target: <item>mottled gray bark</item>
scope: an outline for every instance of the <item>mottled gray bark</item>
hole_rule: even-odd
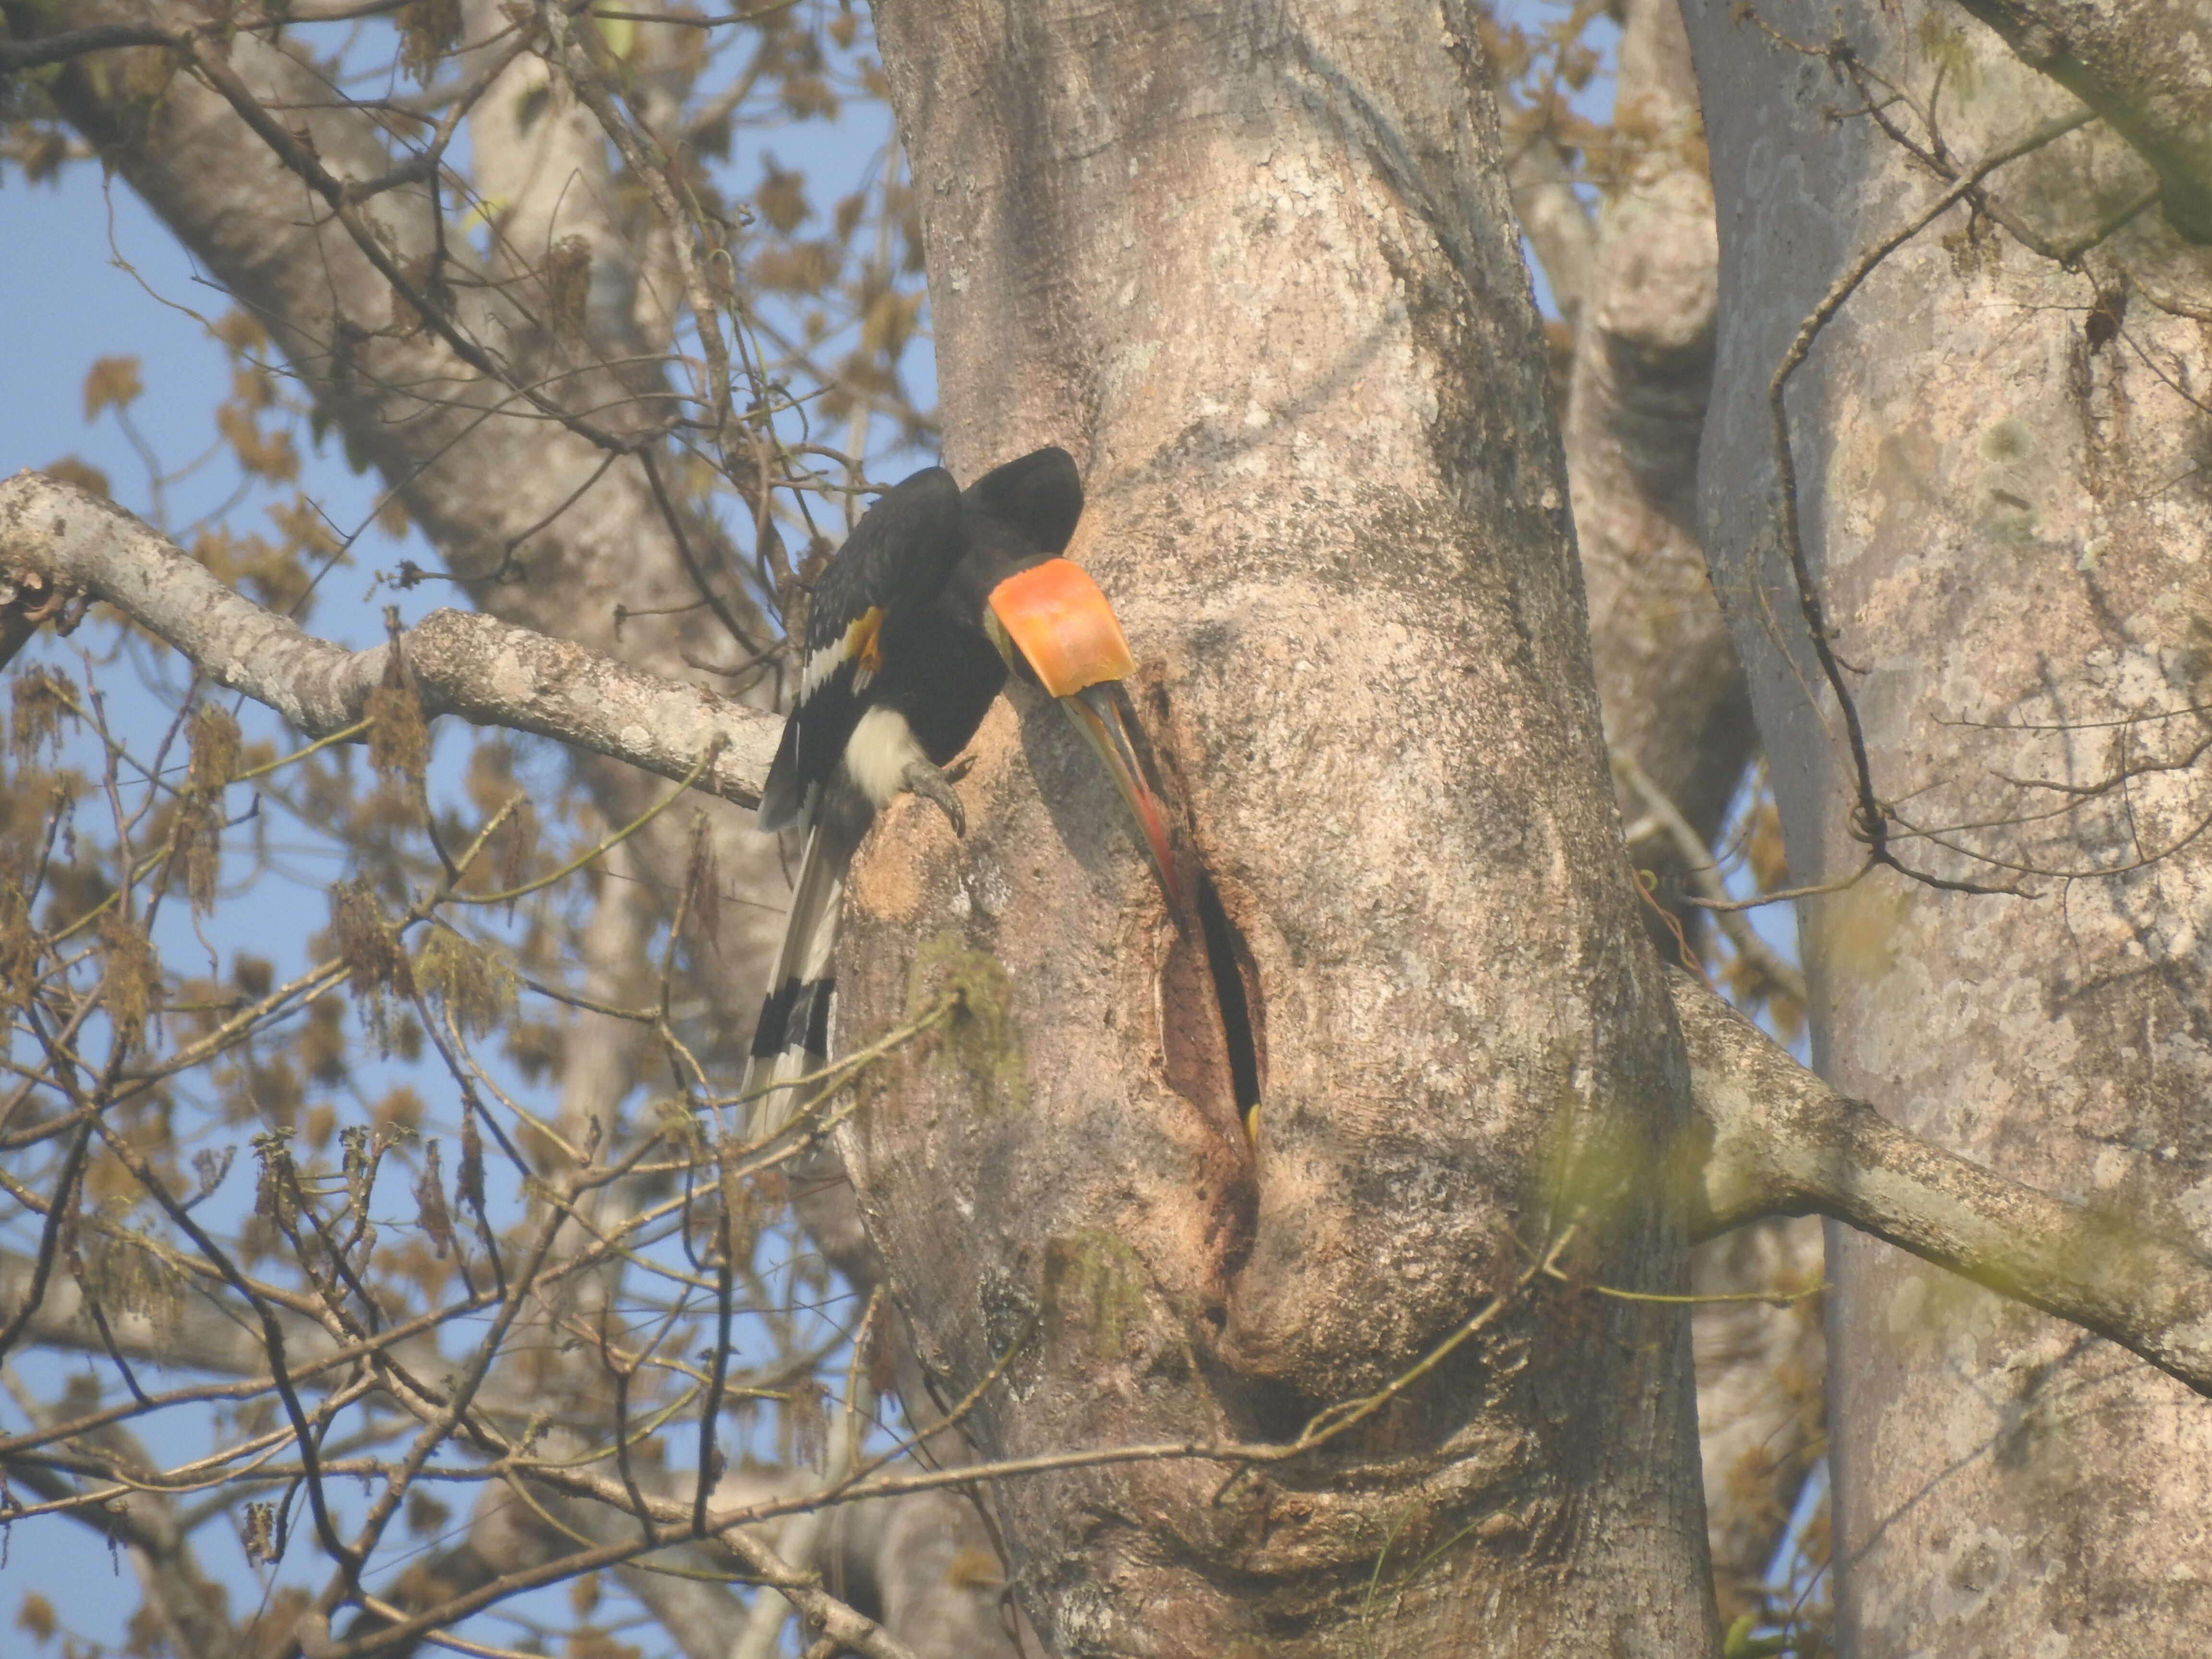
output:
[[[1692,1237],[1707,1239],[1759,1215],[1820,1212],[2124,1345],[2202,1395],[2212,1395],[2212,1255],[2181,1233],[2148,1230],[2132,1220],[2010,1181],[1903,1129],[1868,1103],[1848,1097],[1791,1060],[1718,997],[1686,975],[1675,977],[1677,1004],[1692,1065],[1697,1132],[1705,1136],[1699,1196],[1692,1218]]]
[[[1843,690],[1861,726],[1883,847],[1916,872],[2017,891],[2011,896],[1940,890],[1885,868],[1803,908],[1817,1064],[1839,1089],[1891,1103],[1907,1127],[2043,1190],[2212,1240],[2212,1150],[2202,1108],[2212,1062],[2207,1015],[2212,854],[2198,834],[2212,801],[2201,757],[2212,617],[2203,574],[2212,534],[2205,485],[2208,270],[2150,212],[2066,265],[2053,258],[2154,198],[2158,180],[2118,137],[2091,126],[1990,174],[1984,214],[1954,206],[1880,264],[1817,338],[1788,401],[1806,561]],[[1881,1244],[1839,1236],[1830,1337],[1843,1639],[1857,1655],[2197,1653],[2212,1618],[2203,1497],[2212,1474],[2212,1407],[2100,1342],[1931,1273]],[[1689,14],[1712,147],[1723,249],[1720,359],[1701,477],[1717,584],[1747,659],[1797,880],[1832,881],[1863,867],[1870,851],[1846,710],[1814,649],[1778,514],[1769,380],[1831,285],[1941,200],[1950,182],[2071,102],[1940,9],[1711,4]],[[1837,33],[1883,81],[1855,88],[1827,61],[1776,45],[1761,23],[1817,47]],[[1856,114],[1872,90],[1895,135]]]
[[[848,1159],[927,1360],[954,1397],[1020,1351],[967,1425],[991,1455],[1143,1437],[1293,1431],[1308,1412],[1390,1378],[1516,1273],[1580,1202],[1594,1204],[1592,1269],[1614,1284],[1680,1287],[1680,1225],[1651,1184],[1686,1104],[1672,1017],[1620,857],[1538,331],[1499,172],[1486,72],[1463,11],[1361,5],[1311,16],[1259,4],[1205,18],[1173,5],[1121,9],[1109,26],[1071,7],[883,7],[878,22],[925,216],[949,455],[957,471],[1051,440],[1078,454],[1091,498],[1080,555],[1114,598],[1144,666],[1135,692],[1263,1005],[1266,1081],[1256,1149],[1239,1134],[1195,926],[1177,934],[1090,762],[1033,698],[993,714],[977,744],[967,841],[895,807],[854,874],[844,1023],[865,1031],[951,973],[975,986],[975,1019],[861,1106]],[[1709,1653],[1712,1642],[1684,1320],[1632,1303],[1565,1315],[1538,1295],[1352,1445],[1224,1486],[1221,1468],[1164,1462],[1000,1485],[1019,1590],[1048,1638],[1069,1654]]]

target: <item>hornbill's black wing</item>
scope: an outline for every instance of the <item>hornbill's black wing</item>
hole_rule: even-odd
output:
[[[963,496],[972,513],[979,510],[1005,523],[1040,553],[1054,556],[1065,551],[1084,509],[1084,495],[1080,475],[1073,457],[1065,449],[1054,446],[1042,448],[994,468],[970,485]]]
[[[797,1107],[796,1091],[782,1085],[821,1066],[828,1052],[833,959],[846,869],[876,810],[846,766],[848,748],[875,701],[885,628],[896,634],[940,595],[964,547],[960,493],[949,472],[933,467],[915,474],[878,499],[817,580],[808,616],[799,690],[763,790],[757,823],[769,832],[799,824],[806,832],[786,927],[752,1044],[742,1092],[756,1098],[756,1132],[773,1133]]]
[[[934,466],[914,474],[877,500],[854,528],[816,584],[808,615],[800,687],[763,791],[759,828],[771,832],[810,819],[822,788],[831,781],[866,705],[866,692],[879,665],[878,646],[884,625],[927,605],[942,590],[962,550],[960,491],[949,472]]]

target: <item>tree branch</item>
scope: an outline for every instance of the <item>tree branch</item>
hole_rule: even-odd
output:
[[[73,592],[106,601],[191,659],[210,679],[262,702],[312,736],[328,736],[362,720],[370,695],[384,682],[391,645],[356,652],[314,637],[237,592],[132,514],[73,487],[27,471],[0,485],[0,565],[10,583],[0,606],[49,611],[57,594]],[[398,637],[426,716],[447,713],[477,724],[530,732],[681,781],[697,776],[698,787],[741,805],[755,803],[781,726],[778,718],[701,689],[640,672],[599,653],[475,613],[441,609]]]
[[[1708,1141],[1691,1231],[1700,1240],[1766,1215],[1820,1212],[2119,1344],[2201,1394],[2212,1397],[2212,1260],[2188,1242],[2151,1233],[2112,1213],[2037,1192],[1945,1152],[1881,1117],[1871,1105],[1844,1096],[1795,1061],[1692,975],[1669,975],[1692,1068],[1695,1106]]]
[[[1597,254],[1597,228],[1573,186],[1572,165],[1553,138],[1539,132],[1510,155],[1506,179],[1516,216],[1534,249],[1563,319],[1577,326],[1593,284],[1592,274]]]
[[[2177,232],[2195,244],[2212,243],[2212,82],[2188,70],[2204,60],[2201,46],[2193,55],[2176,44],[2203,26],[2203,12],[2191,0],[1958,0],[1961,7],[1994,31],[2021,60],[2064,87],[2104,118],[2158,174],[2166,218]]]
[[[88,52],[137,46],[179,46],[179,34],[156,27],[118,24],[88,27],[30,40],[0,40],[0,72],[14,72],[57,64]]]
[[[379,109],[344,99],[299,38],[230,37],[228,93],[187,73],[174,76],[149,110],[121,80],[68,64],[47,89],[57,107],[149,203],[240,307],[262,323],[321,414],[370,460],[480,611],[675,680],[714,684],[688,664],[725,659],[730,641],[716,611],[702,605],[684,544],[750,641],[772,636],[745,592],[744,556],[690,488],[670,486],[682,538],[666,523],[641,457],[601,448],[530,401],[532,392],[617,429],[618,451],[675,417],[666,318],[640,321],[651,285],[628,250],[632,213],[610,173],[605,143],[587,114],[545,101],[550,70],[532,52],[505,64],[507,20],[492,0],[471,0],[457,88],[488,88],[469,114],[468,191],[501,206],[481,256],[439,224],[447,184],[358,198],[430,147],[395,143]],[[749,1027],[758,977],[776,942],[780,906],[771,901],[726,906],[716,948],[731,971],[699,976],[725,1030]],[[729,890],[763,897],[784,889],[776,847],[732,813],[715,812],[718,865]],[[424,325],[353,235],[367,222],[421,299],[432,273],[448,273],[443,319],[493,359],[489,374]],[[560,341],[544,269],[547,251],[573,238],[591,252],[582,340]],[[205,18],[191,0],[79,0],[70,21],[190,30]],[[580,775],[610,823],[638,818],[658,788],[639,772],[580,757]],[[655,891],[680,889],[690,831],[673,818],[647,826],[637,848]],[[320,180],[303,179],[231,100],[241,89],[302,143]],[[342,224],[320,189],[333,181],[356,207]],[[43,26],[29,7],[6,3],[20,36]]]

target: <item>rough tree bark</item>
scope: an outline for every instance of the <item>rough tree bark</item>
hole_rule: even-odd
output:
[[[2203,573],[2212,539],[2203,466],[2212,268],[2160,221],[2158,177],[2111,131],[2089,126],[1994,171],[1981,212],[1954,206],[1880,264],[1818,338],[1787,397],[1807,568],[1864,747],[1886,848],[1917,872],[2017,891],[2010,896],[1940,890],[1885,869],[1804,908],[1817,1065],[1842,1089],[1899,1102],[1911,1127],[2022,1181],[2212,1239],[2212,1147],[2201,1105],[2212,1070],[2205,919],[2212,896],[2203,716],[2212,628]],[[1838,1234],[1831,1349],[1843,1641],[1857,1655],[2197,1653],[2212,1618],[2204,1495],[2212,1471],[2212,1410],[2081,1334],[1929,1273],[1888,1248]],[[1702,471],[1709,548],[1752,682],[1797,880],[1832,881],[1862,867],[1871,851],[1845,710],[1814,648],[1779,518],[1769,380],[1825,293],[1943,198],[1953,180],[2075,104],[1965,17],[1937,8],[1703,3],[1689,9],[1723,229],[1720,364]],[[2137,58],[2141,74],[2206,86],[2186,37],[2160,36]],[[1838,39],[1854,55],[1800,56],[1766,31],[1818,49]],[[1893,135],[1863,115],[1872,88]]]
[[[927,1360],[956,1397],[1016,1354],[969,1427],[991,1455],[1127,1438],[1285,1432],[1312,1410],[1386,1380],[1519,1272],[1580,1202],[1594,1202],[1592,1272],[1618,1285],[1680,1287],[1680,1224],[1651,1184],[1681,1119],[1681,1054],[1619,851],[1537,326],[1498,173],[1486,76],[1465,13],[1368,6],[1310,16],[1261,4],[1204,21],[1167,5],[1115,13],[983,5],[882,9],[878,23],[925,216],[949,458],[956,471],[1050,440],[1079,455],[1091,493],[1084,557],[1115,599],[1147,666],[1137,693],[1231,928],[1264,1045],[1264,1100],[1255,1150],[1239,1134],[1195,916],[1178,935],[1056,715],[995,714],[978,742],[967,842],[895,808],[856,873],[844,1023],[865,1031],[945,974],[963,976],[991,1016],[858,1115],[847,1157]],[[1684,1322],[1670,1311],[1617,1302],[1568,1314],[1539,1297],[1345,1452],[1224,1485],[1220,1468],[1162,1462],[1003,1486],[997,1494],[1029,1603],[1066,1653],[1192,1653],[1710,1651],[1712,1642]]]

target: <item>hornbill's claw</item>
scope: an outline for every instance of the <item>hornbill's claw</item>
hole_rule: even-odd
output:
[[[945,770],[918,758],[907,766],[902,777],[907,790],[935,804],[943,811],[957,836],[964,837],[965,825],[964,811]]]

